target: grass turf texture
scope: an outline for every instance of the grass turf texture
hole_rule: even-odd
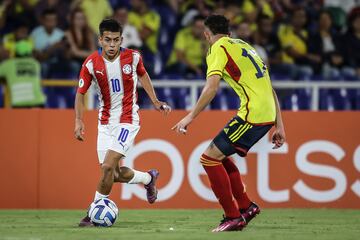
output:
[[[315,240],[328,239],[360,239],[360,210],[300,209],[264,209],[243,231],[239,232],[211,233],[211,229],[217,225],[222,213],[218,210],[120,210],[119,217],[115,225],[110,228],[80,228],[76,225],[84,215],[84,211],[44,210],[0,210],[0,240],[42,240],[47,239],[51,240],[90,239],[102,240],[123,239],[152,239],[156,240],[169,239],[204,239],[208,240],[215,239],[259,239],[263,240],[270,239],[311,239]],[[175,230],[170,230],[171,226]]]

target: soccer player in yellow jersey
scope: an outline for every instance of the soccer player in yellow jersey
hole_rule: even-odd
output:
[[[275,125],[275,130],[272,136],[272,141],[275,149],[281,147],[285,141],[285,133],[277,97],[272,87],[267,68],[252,46],[240,39],[229,38],[229,21],[222,15],[211,15],[205,21],[205,29],[204,34],[210,45],[207,58],[207,81],[199,99],[192,111],[172,128],[176,132],[185,134],[187,127],[208,104],[215,97],[221,77],[230,85],[240,98],[240,107],[237,114],[213,140],[201,157],[201,162],[209,178],[212,189],[225,213],[224,218],[213,232],[242,230],[245,225],[260,212],[260,208],[248,198],[238,170],[234,163],[227,157],[235,153],[245,157],[250,148],[260,139]]]

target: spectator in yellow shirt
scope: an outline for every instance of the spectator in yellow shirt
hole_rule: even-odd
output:
[[[305,27],[307,18],[305,10],[302,8],[297,8],[293,10],[293,11],[290,25],[282,25],[279,27],[278,34],[280,42],[283,52],[282,56],[282,60],[285,65],[284,70],[288,70],[291,78],[296,80],[298,79],[303,80],[310,79],[313,74],[313,69],[311,68],[311,64],[318,63],[321,61],[321,57],[317,55],[308,53],[308,33]]]
[[[5,35],[3,38],[2,46],[4,51],[4,58],[14,58],[16,53],[16,43],[19,41],[25,41],[29,43],[29,45],[33,46],[33,42],[31,38],[29,36],[29,27],[27,24],[26,19],[19,19],[17,23],[15,23],[15,30]]]
[[[205,43],[203,40],[204,20],[202,16],[196,16],[191,25],[180,30],[176,35],[174,46],[173,50],[170,56],[168,63],[168,72],[172,72],[192,78],[196,75],[200,77],[204,74],[203,67],[203,60],[206,54]]]
[[[156,11],[150,10],[148,5],[146,1],[138,0],[131,0],[132,11],[129,12],[128,18],[128,22],[132,25],[136,27],[140,34],[141,39],[145,42],[145,46],[154,54],[158,53],[157,40],[160,27],[160,16]]]
[[[158,48],[157,44],[160,27],[160,15],[156,12],[150,9],[148,5],[147,1],[141,0],[131,0],[130,3],[132,8],[128,15],[128,23],[134,26],[138,31],[143,44],[141,51],[143,56],[144,64],[150,76],[154,74],[156,58],[158,54]]]
[[[174,47],[168,63],[167,72],[169,74],[177,74],[180,78],[195,79],[203,79],[206,67],[203,61],[205,58],[207,49],[207,45],[203,37],[204,27],[204,18],[200,16],[195,16],[191,25],[180,30],[176,35]],[[187,101],[187,97],[189,94],[187,89],[171,89],[171,98],[170,102],[175,109],[185,109],[190,106]],[[221,105],[221,91],[214,97],[214,98],[210,105],[211,109],[220,109]]]
[[[256,21],[259,15],[263,14],[272,18],[274,17],[274,13],[268,0],[244,0],[241,9],[244,15],[245,19],[250,25],[251,31],[255,31],[257,28]]]
[[[100,22],[104,19],[113,15],[113,10],[110,5],[108,1],[109,0],[74,0],[72,4],[71,9],[75,9],[79,7],[83,10],[84,14],[86,15],[89,26],[94,33],[98,33],[98,27]]]

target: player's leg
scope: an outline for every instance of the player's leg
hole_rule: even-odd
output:
[[[101,168],[105,160],[106,154],[107,156],[107,151],[110,147],[112,143],[111,130],[110,126],[106,125],[103,125],[99,124],[98,127],[97,148],[98,159]],[[86,216],[82,219],[81,220],[79,224],[80,227],[93,227],[94,225],[90,220],[90,219],[86,213]],[[95,201],[104,197],[106,197],[97,191],[95,192],[94,201]]]
[[[141,183],[145,185],[150,183],[151,179],[151,175],[149,173],[145,172],[138,171],[134,169],[128,168],[130,167],[121,166],[117,166],[115,174],[115,178],[114,180],[115,182],[126,183],[134,184]]]
[[[152,204],[156,201],[158,192],[156,186],[156,181],[159,175],[159,173],[156,169],[152,169],[147,172],[144,172],[133,169],[123,166],[119,166],[116,168],[114,182],[118,182],[132,184],[143,184],[145,189],[146,189],[148,202]]]
[[[222,162],[225,168],[230,180],[232,189],[232,192],[238,204],[239,209],[247,209],[251,204],[251,202],[247,194],[245,186],[241,178],[241,175],[238,169],[232,160],[228,158],[224,158]]]
[[[156,181],[158,177],[159,173],[157,170],[153,169],[147,172],[143,172],[123,166],[117,165],[115,169],[114,181],[119,182],[133,184],[144,184],[147,194],[147,198],[149,203],[153,203],[156,201],[158,192],[156,186]],[[112,136],[114,136],[112,144],[109,148],[112,150],[122,154],[125,157],[132,146],[134,142],[136,136],[140,128],[139,126],[130,124],[121,124],[114,127],[112,131]]]
[[[271,129],[272,125],[254,125],[244,121],[237,116],[230,121],[214,140],[214,144],[227,156],[229,156],[236,153],[243,157],[247,155],[248,150],[266,134]],[[260,208],[253,202],[249,198],[247,194],[238,169],[230,159],[224,158],[223,164],[229,176],[234,197],[237,201],[240,211],[248,223],[258,214],[260,213]]]
[[[222,159],[226,157],[212,142],[209,147],[205,151],[201,158],[201,162],[208,176],[213,191],[223,209],[225,213],[224,218],[221,222],[218,227],[213,230],[213,232],[227,231],[240,230],[246,223],[239,211],[237,204],[233,197],[230,180],[225,168],[222,163]]]
[[[244,156],[246,156],[248,150],[258,142],[263,136],[267,134],[272,127],[272,123],[267,125],[251,125],[251,127],[246,131],[244,133],[240,138],[234,139],[233,143],[235,148],[239,149],[244,149],[245,151],[246,152],[238,151],[239,155]],[[246,204],[241,207],[240,206],[240,211],[246,220],[247,224],[257,215],[260,213],[260,209],[258,205],[257,204],[253,202],[246,208],[247,203],[246,199],[244,200]],[[243,198],[246,197],[244,193],[242,196]]]
[[[228,158],[223,159],[223,164],[229,176],[230,181],[231,183],[232,191],[233,195],[236,200],[238,204],[239,210],[245,219],[247,224],[258,214],[260,213],[260,209],[258,205],[250,200],[247,194],[245,186],[243,182],[242,181],[240,173],[233,161]]]
[[[110,147],[112,143],[111,129],[113,129],[108,125],[103,125],[99,124],[98,126],[97,147],[98,161],[99,159],[100,168],[102,168],[104,162],[107,155],[108,150]],[[93,227],[94,225],[90,220],[90,219],[86,213],[86,216],[82,219],[81,220],[79,224],[79,227]],[[96,190],[94,198],[94,202],[99,199],[103,198],[107,195],[103,195],[97,191]]]
[[[235,137],[240,137],[246,130],[247,126],[244,121],[237,117],[235,117],[225,126],[224,130],[219,133],[214,140],[215,144],[228,156],[236,152],[235,151],[229,140]],[[240,173],[236,166],[229,158],[225,157],[222,162],[225,169],[229,177],[231,184],[232,191],[233,195],[237,202],[239,209],[245,209],[249,207],[251,203],[247,195],[244,187],[244,183],[242,181]]]
[[[102,198],[106,198],[110,194],[114,181],[115,169],[116,169],[118,165],[120,160],[123,156],[122,154],[112,150],[108,150],[104,161],[101,166],[101,176],[97,187],[97,191],[94,200],[96,201]]]
[[[123,156],[122,154],[112,150],[108,150],[105,156],[105,158],[101,164],[101,176],[98,184],[96,194],[95,192],[94,202],[95,202],[101,199],[106,198],[108,197],[111,191],[115,176],[115,170],[118,166],[120,160]],[[87,216],[80,221],[79,226],[81,227],[85,227],[94,226],[89,217]]]

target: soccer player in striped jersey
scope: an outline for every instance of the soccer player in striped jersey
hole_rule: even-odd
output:
[[[245,156],[250,148],[259,140],[275,125],[275,130],[272,136],[272,141],[275,149],[281,147],[285,141],[285,133],[278,101],[276,94],[272,87],[267,67],[251,45],[240,39],[229,38],[229,21],[222,15],[211,15],[205,21],[205,29],[204,34],[210,45],[207,57],[207,81],[198,101],[189,114],[188,114],[172,128],[179,133],[186,133],[187,127],[208,104],[216,94],[222,77],[232,89],[236,92],[240,99],[240,106],[238,112],[213,140],[201,157],[200,161],[204,168],[210,181],[212,189],[225,213],[224,218],[212,232],[241,230],[254,217],[260,212],[260,208],[248,198],[237,167],[227,156],[237,153],[241,156]]]
[[[102,48],[92,54],[85,60],[80,73],[79,85],[76,96],[75,105],[76,116],[74,133],[76,138],[82,142],[84,139],[84,131],[85,127],[83,122],[84,102],[84,96],[91,84],[94,84],[100,103],[98,129],[97,150],[99,162],[101,166],[102,174],[95,195],[94,201],[108,197],[114,182],[119,182],[132,184],[143,183],[147,192],[147,198],[149,203],[154,203],[157,198],[157,190],[155,184],[157,178],[159,174],[157,170],[151,170],[147,172],[142,172],[123,166],[119,167],[119,161],[126,156],[140,128],[137,101],[137,82],[140,82],[150,98],[156,110],[167,114],[172,110],[166,103],[158,100],[150,79],[143,64],[141,56],[137,51],[120,47],[122,40],[122,28],[119,23],[112,19],[105,19],[100,23],[99,28],[100,33],[99,42]],[[80,221],[79,226],[93,226],[88,216]]]

